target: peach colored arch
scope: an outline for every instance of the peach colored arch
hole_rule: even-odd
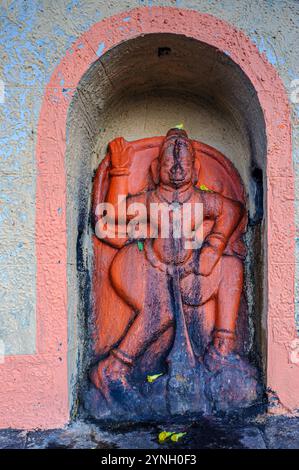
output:
[[[277,393],[283,406],[289,410],[299,409],[299,365],[292,362],[292,343],[296,337],[294,314],[294,273],[295,259],[294,238],[295,234],[294,213],[294,177],[292,163],[290,117],[286,92],[276,71],[245,34],[213,16],[194,11],[167,7],[141,7],[103,20],[93,26],[77,40],[56,68],[46,88],[39,119],[36,153],[37,175],[36,206],[37,307],[36,354],[27,356],[9,356],[0,368],[0,427],[51,428],[62,426],[69,420],[67,361],[67,255],[65,158],[67,113],[71,98],[81,78],[98,56],[121,42],[144,34],[165,32],[185,35],[212,46],[229,54],[233,61],[240,66],[255,88],[265,117],[267,141],[267,219],[266,227],[268,242],[267,280],[268,298],[268,339],[267,386]]]

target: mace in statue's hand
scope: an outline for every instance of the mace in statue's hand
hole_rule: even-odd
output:
[[[111,159],[112,168],[117,169],[122,169],[126,168],[127,169],[130,167],[134,150],[132,146],[122,137],[118,137],[112,141],[109,145],[109,151]]]

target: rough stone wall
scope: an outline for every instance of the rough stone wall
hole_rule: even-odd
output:
[[[4,344],[6,354],[30,354],[35,352],[35,247],[34,243],[35,229],[35,188],[36,174],[35,157],[36,127],[44,89],[55,67],[75,40],[94,23],[114,14],[139,6],[169,6],[192,9],[221,18],[247,34],[278,72],[289,94],[292,111],[293,135],[293,154],[297,186],[296,196],[297,220],[297,231],[299,227],[299,138],[298,125],[299,105],[295,103],[296,97],[294,80],[299,79],[297,51],[299,5],[297,1],[265,0],[213,0],[152,0],[83,1],[75,0],[18,0],[14,1],[2,0],[0,18],[0,47],[1,51],[0,72],[1,153],[0,168],[0,261],[1,265],[0,276],[0,338]],[[297,263],[296,306],[299,314],[299,236],[297,246]]]

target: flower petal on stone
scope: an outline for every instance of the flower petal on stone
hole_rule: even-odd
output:
[[[199,186],[202,191],[204,191],[213,192],[213,191],[209,189],[206,185],[202,184]]]
[[[159,433],[158,437],[159,443],[163,443],[167,439],[175,433],[167,431],[163,431]]]
[[[163,375],[163,373],[159,373],[159,374],[152,375],[148,375],[147,377],[147,381],[150,383],[154,382],[156,380],[161,376]]]
[[[183,432],[179,433],[173,433],[170,438],[172,438],[170,439],[174,442],[178,442],[181,438],[187,434],[186,432]]]

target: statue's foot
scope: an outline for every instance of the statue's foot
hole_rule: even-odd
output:
[[[131,419],[136,419],[140,416],[146,416],[150,417],[148,406],[140,393],[139,388],[131,384],[132,368],[133,365],[130,358],[122,352],[118,350],[113,350],[107,358],[101,361],[91,370],[90,377],[91,381],[100,392],[98,395],[102,395],[105,401],[104,407],[107,406],[107,410],[111,416],[123,418],[130,416]],[[101,415],[99,408],[103,405],[99,405],[99,401],[97,398],[95,407]],[[94,404],[94,399],[91,400]]]
[[[234,341],[234,335],[229,332],[222,332],[216,331],[214,335],[213,341],[208,347],[204,356],[204,364],[207,371],[209,372],[207,380],[207,393],[215,411],[232,411],[235,409],[245,408],[252,405],[256,401],[260,394],[258,383],[257,371],[249,362],[234,351],[235,342]]]
[[[207,348],[204,358],[204,362],[206,366],[209,370],[214,372],[223,366],[235,363],[240,360],[240,356],[234,352],[236,338],[234,332],[226,330],[215,330],[213,336],[213,340],[211,344]]]
[[[91,381],[97,389],[99,389],[108,402],[111,398],[111,391],[116,388],[126,392],[129,388],[128,378],[131,372],[131,369],[129,365],[124,363],[114,356],[110,354],[107,358],[99,362],[96,366],[92,368],[90,375]]]
[[[232,352],[227,355],[222,355],[212,343],[207,349],[204,358],[204,363],[205,367],[208,372],[207,383],[207,392],[211,403],[215,411],[232,411],[235,409],[239,409],[248,407],[255,403],[261,394],[258,382],[257,370],[248,362],[246,358],[242,358],[239,354]]]
[[[233,353],[235,347],[236,339],[235,333],[233,331],[223,330],[215,330],[213,336],[213,345],[215,349],[220,355],[224,357],[229,355]]]
[[[228,366],[237,366],[241,359],[239,355],[235,352],[231,352],[227,354],[222,354],[216,346],[212,342],[207,348],[204,357],[204,364],[207,369],[211,372],[216,372],[221,369]]]

